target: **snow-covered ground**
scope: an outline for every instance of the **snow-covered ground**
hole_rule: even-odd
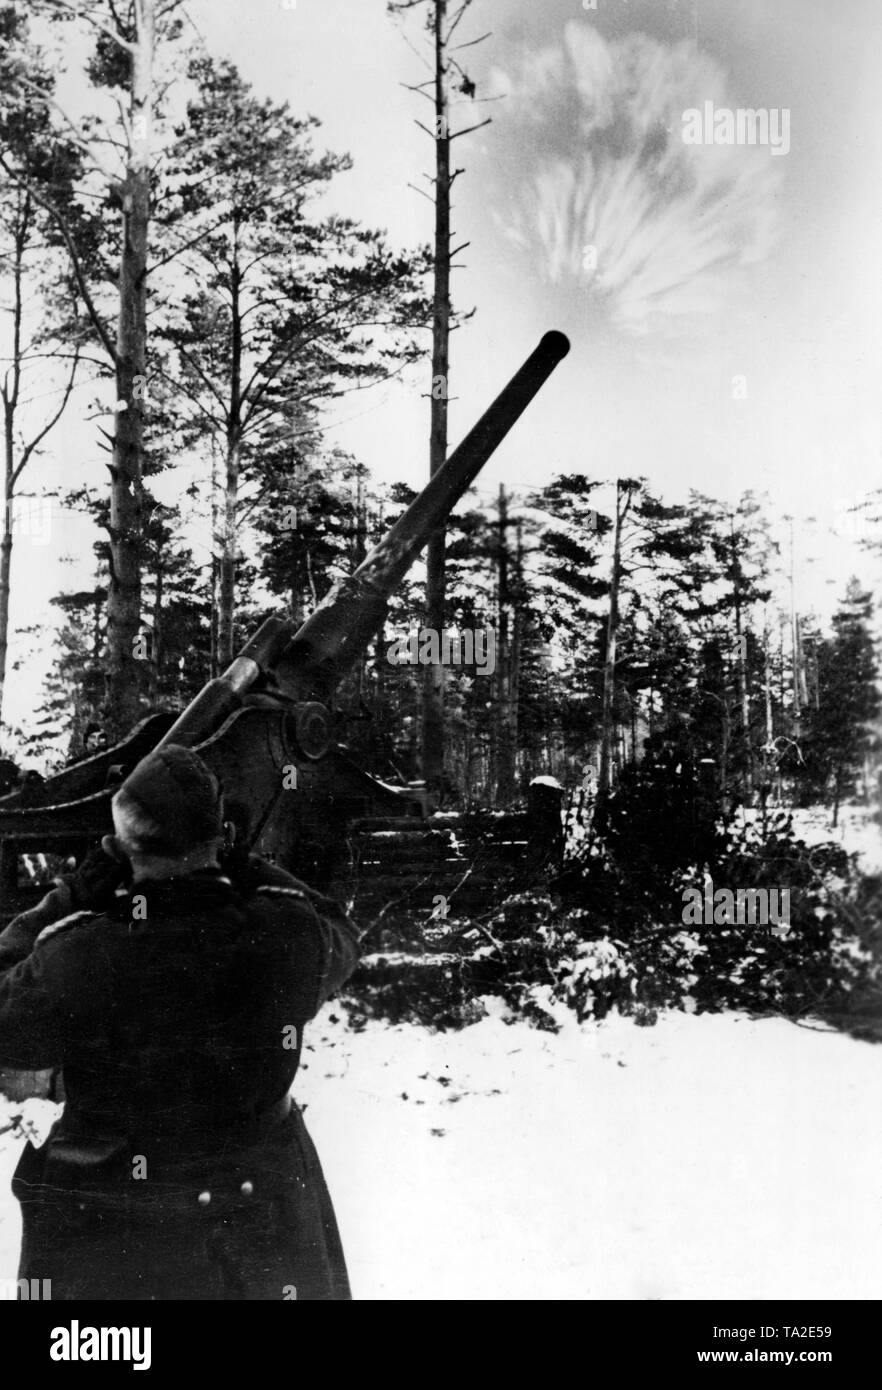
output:
[[[577,1025],[570,1015],[557,1036],[503,1021],[498,1001],[487,1001],[492,1015],[457,1033],[375,1023],[358,1033],[344,1027],[339,1006],[330,1005],[312,1026],[296,1091],[325,1167],[343,1233],[355,1298],[368,1300],[832,1298],[878,1299],[882,1289],[882,1047],[776,1020],[752,1021],[742,1016],[669,1014],[647,1029],[615,1016],[598,1025]],[[5,1137],[0,1172],[0,1279],[14,1275],[19,1223],[7,1184],[18,1146]]]
[[[833,827],[830,809],[822,806],[790,809],[796,834],[801,837],[810,845],[826,842],[836,842],[849,853],[857,855],[859,870],[866,874],[882,874],[882,827],[878,818],[878,807],[856,802],[843,804],[839,809],[837,825]],[[737,814],[742,820],[759,821],[759,812],[754,809],[741,808]],[[769,814],[774,815],[779,808],[769,807]]]
[[[810,844],[832,840],[844,847],[847,852],[858,855],[858,869],[867,874],[882,874],[882,826],[874,813],[874,809],[861,804],[845,804],[840,809],[836,827],[831,826],[830,812],[824,808],[796,809],[793,813],[795,830]]]

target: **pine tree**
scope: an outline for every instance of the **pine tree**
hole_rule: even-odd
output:
[[[457,255],[469,245],[468,241],[452,247],[452,188],[464,169],[452,167],[453,141],[489,123],[490,117],[453,130],[456,106],[475,102],[476,86],[456,57],[457,50],[484,42],[487,33],[467,43],[452,43],[474,0],[461,0],[452,6],[447,0],[389,0],[389,14],[397,15],[426,6],[425,27],[431,41],[431,77],[409,88],[433,104],[433,127],[417,122],[434,142],[435,153],[432,200],[434,209],[432,335],[429,472],[431,477],[445,463],[448,447],[448,404],[450,397],[450,334],[457,321],[451,298],[451,273]],[[441,664],[431,663],[425,668],[423,706],[423,775],[430,792],[437,798],[443,794],[445,673]],[[442,526],[430,537],[426,557],[426,626],[440,634],[446,622],[445,531]]]
[[[159,79],[160,60],[181,35],[180,0],[96,0],[84,7],[69,0],[34,0],[35,11],[65,26],[73,22],[89,34],[95,44],[85,69],[100,110],[108,97],[116,118],[94,113],[76,121],[24,74],[18,74],[15,93],[46,105],[83,154],[85,175],[79,193],[104,201],[109,235],[102,247],[82,240],[79,213],[74,218],[53,191],[42,190],[32,161],[24,161],[11,171],[17,183],[31,195],[52,219],[64,243],[95,343],[114,382],[114,427],[111,435],[109,537],[112,559],[109,576],[107,674],[109,721],[117,733],[126,730],[139,715],[141,675],[136,653],[141,601],[141,519],[145,448],[145,396],[148,380],[148,336],[147,319],[150,237],[155,187],[154,153],[164,91]],[[117,283],[114,296],[105,292],[113,277]],[[117,276],[111,277],[110,260],[116,261]]]
[[[879,671],[872,631],[873,607],[871,595],[861,589],[858,579],[849,580],[845,597],[832,622],[832,636],[820,644],[818,652],[818,706],[806,709],[807,730],[803,744],[808,790],[832,805],[834,825],[843,799],[855,793],[867,758],[879,750],[878,720],[882,706],[878,686]]]
[[[219,465],[216,665],[227,665],[234,653],[237,574],[245,519],[270,491],[287,507],[297,502],[280,498],[279,472],[287,457],[293,468],[305,463],[315,442],[317,411],[328,399],[390,377],[414,357],[411,329],[425,323],[427,308],[420,284],[424,261],[392,252],[382,235],[343,217],[315,215],[310,204],[349,163],[347,157],[316,153],[311,142],[316,120],[296,118],[285,104],[259,99],[231,64],[203,59],[193,62],[190,73],[198,89],[174,145],[178,181],[166,218],[186,225],[194,243],[182,256],[198,288],[185,297],[179,317],[164,330],[174,361],[168,372],[179,394],[182,441],[207,457],[213,449]]]

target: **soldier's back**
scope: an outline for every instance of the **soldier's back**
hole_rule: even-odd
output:
[[[292,881],[265,883],[245,898],[220,873],[209,871],[167,883],[141,884],[103,916],[80,914],[47,933],[37,948],[49,991],[71,1000],[63,1059],[66,1111],[44,1151],[25,1151],[15,1184],[24,1215],[22,1277],[46,1277],[52,1267],[54,1298],[284,1298],[296,1287],[300,1298],[346,1298],[349,1292],[334,1216],[314,1147],[288,1094],[296,1071],[304,1023],[317,1009],[329,982],[329,953],[346,951],[346,928],[317,914],[310,891]]]

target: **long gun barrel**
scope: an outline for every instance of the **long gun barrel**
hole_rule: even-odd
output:
[[[223,783],[226,802],[246,810],[251,842],[306,871],[336,838],[347,821],[365,814],[412,814],[427,801],[376,781],[357,766],[335,742],[327,700],[337,683],[382,626],[389,597],[429,539],[444,522],[490,456],[570,348],[563,333],[549,332],[476,424],[383,539],[349,577],[334,585],[313,614],[299,627],[280,615],[266,620],[222,675],[208,683],[176,719],[167,713],[154,713],[113,747],[69,767],[43,781],[36,774],[0,801],[0,910],[24,901],[18,894],[19,857],[26,852],[76,853],[109,829],[112,793],[141,757],[165,742],[194,746]],[[297,794],[284,796],[290,782]]]
[[[335,584],[311,616],[298,629],[278,616],[267,619],[225,672],[202,689],[160,742],[192,745],[209,736],[224,718],[241,706],[244,697],[265,687],[294,700],[324,700],[382,625],[388,599],[436,529],[441,526],[506,435],[571,347],[564,333],[546,332],[534,351],[410,506],[351,576]]]

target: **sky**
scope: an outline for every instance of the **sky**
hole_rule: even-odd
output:
[[[596,10],[580,0],[476,0],[457,33],[463,43],[491,35],[458,55],[478,91],[454,111],[454,129],[491,117],[492,123],[453,144],[462,173],[455,186],[455,240],[469,243],[453,281],[455,306],[476,313],[453,337],[450,443],[461,437],[548,328],[567,331],[573,350],[480,476],[479,491],[488,501],[499,485],[542,485],[558,472],[582,472],[599,479],[640,475],[668,501],[685,501],[691,488],[733,502],[747,489],[769,493],[773,513],[794,516],[796,570],[804,603],[828,614],[852,572],[873,584],[872,563],[855,548],[855,523],[845,511],[880,479],[879,342],[882,302],[878,255],[882,186],[879,61],[882,7],[870,0],[596,0]],[[432,205],[410,185],[426,188],[433,143],[414,121],[432,115],[428,102],[406,88],[429,75],[421,12],[393,21],[380,0],[191,0],[187,13],[212,52],[230,57],[257,90],[321,119],[320,142],[355,161],[329,193],[329,205],[387,231],[401,247],[431,239]],[[428,361],[402,381],[343,398],[326,418],[329,441],[351,450],[381,479],[420,483],[428,471]],[[92,533],[86,522],[67,517],[48,542],[19,545],[13,621],[32,622],[54,591],[87,580]],[[787,115],[790,147],[685,144],[683,111],[752,108]],[[101,471],[80,398],[75,415],[57,432],[48,474],[64,485]],[[32,681],[11,679],[11,718],[33,707]]]
[[[454,341],[452,438],[464,431],[546,328],[563,328],[573,339],[573,355],[483,476],[489,491],[497,480],[543,482],[556,467],[581,467],[600,477],[639,471],[665,492],[685,493],[691,486],[735,498],[745,487],[768,488],[789,510],[821,512],[878,480],[880,425],[876,391],[880,284],[876,263],[882,133],[876,96],[882,13],[870,3],[642,4],[634,0],[598,0],[597,12],[567,0],[536,5],[477,0],[461,31],[464,39],[491,30],[486,42],[461,55],[482,96],[517,87],[521,70],[541,52],[557,53],[586,33],[610,54],[631,35],[644,34],[665,54],[688,42],[698,45],[696,103],[711,95],[702,62],[728,105],[790,109],[792,148],[782,159],[761,148],[702,150],[712,180],[736,154],[748,180],[763,186],[756,219],[774,215],[775,228],[756,232],[758,259],[748,266],[724,265],[718,303],[703,284],[693,296],[695,312],[678,328],[617,325],[594,301],[578,264],[553,284],[538,239],[519,247],[509,239],[516,207],[535,198],[535,175],[563,156],[577,166],[584,137],[572,92],[584,70],[571,63],[548,101],[541,89],[476,108],[463,97],[462,123],[492,114],[493,124],[454,146],[466,170],[456,187],[456,239],[471,242],[454,285],[455,302],[478,313]],[[432,208],[406,185],[431,166],[432,144],[413,122],[429,105],[397,84],[419,80],[424,72],[400,31],[421,47],[420,23],[393,24],[374,0],[298,0],[294,9],[264,0],[242,11],[216,2],[193,10],[212,48],[227,46],[249,79],[319,115],[329,147],[351,151],[356,169],[337,183],[338,200],[406,242],[430,236]],[[391,478],[425,467],[424,379],[398,394],[360,399],[339,432],[368,462]],[[746,376],[746,399],[733,399],[732,378]],[[532,124],[523,107],[544,101]]]

